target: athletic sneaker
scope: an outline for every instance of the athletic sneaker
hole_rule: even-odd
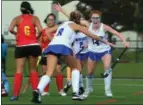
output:
[[[67,94],[62,90],[58,93],[62,96],[66,96]]]
[[[41,96],[39,90],[38,89],[34,91],[33,92],[33,97],[32,102],[35,103],[42,103],[41,98]]]
[[[40,95],[43,96],[49,95],[48,96],[51,94],[48,92],[44,92]]]
[[[113,97],[112,93],[110,89],[106,90],[105,91],[105,95],[108,97]]]
[[[84,93],[81,95],[86,98],[87,98],[90,93],[93,92],[93,88],[89,88],[91,89],[86,89]]]
[[[78,93],[73,93],[72,98],[72,100],[77,100],[81,101],[87,99],[81,95],[76,94]]]
[[[10,99],[10,101],[14,101],[18,100],[18,96],[12,96]]]
[[[85,92],[84,87],[80,87],[79,90],[79,95],[81,95]]]
[[[64,87],[63,92],[67,94],[68,91],[71,87],[71,85],[68,81]]]

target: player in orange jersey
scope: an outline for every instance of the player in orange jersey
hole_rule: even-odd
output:
[[[19,93],[21,88],[22,80],[23,76],[22,75],[24,67],[24,65],[27,57],[29,60],[30,80],[31,86],[32,84],[32,88],[34,91],[37,87],[38,83],[38,74],[36,70],[36,65],[38,56],[41,55],[41,49],[37,39],[36,32],[36,28],[38,29],[39,35],[42,31],[42,27],[38,17],[33,15],[34,14],[34,10],[32,8],[30,3],[28,2],[22,2],[20,7],[21,15],[15,17],[12,21],[9,27],[9,31],[13,34],[15,35],[16,39],[15,57],[16,61],[16,72],[14,78],[13,91],[13,95],[10,100],[13,101],[18,100]],[[17,27],[17,31],[14,30],[15,27]]]

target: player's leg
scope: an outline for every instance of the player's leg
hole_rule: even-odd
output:
[[[33,90],[37,89],[38,84],[39,80],[38,75],[37,66],[38,56],[42,55],[41,54],[41,50],[40,46],[34,45],[36,46],[32,46],[28,47],[27,48],[29,59],[29,64],[30,76],[30,80],[32,87]]]
[[[30,82],[32,86],[32,90],[35,90],[37,88],[39,80],[38,78],[38,74],[36,66],[37,64],[38,57],[30,56],[29,57],[29,63],[30,77]]]
[[[104,78],[105,90],[105,95],[111,97],[113,96],[111,90],[111,84],[112,76],[112,72],[107,76],[109,77]],[[103,64],[104,64],[104,68],[105,72],[110,69],[112,68],[110,68],[111,60],[111,54],[107,54],[109,53],[105,54],[102,58]]]
[[[54,71],[56,68],[58,60],[58,57],[56,55],[52,54],[48,54],[47,57],[47,69],[46,74],[42,76],[39,83],[37,88],[34,92],[33,95],[33,99],[31,100],[35,103],[41,103],[41,94],[44,90],[46,86],[50,83],[51,77],[52,76]]]
[[[92,85],[93,79],[93,75],[96,63],[96,58],[94,53],[89,53],[88,62],[87,60],[87,65],[88,73],[86,79],[86,89],[83,95],[85,96],[83,97],[88,97],[89,93],[93,91]]]
[[[45,74],[47,70],[47,57],[44,56],[42,57],[40,62],[42,71],[42,75],[46,75]],[[48,84],[45,88],[43,93],[41,94],[42,96],[49,95],[50,95],[49,92],[49,85],[51,84]]]
[[[23,77],[23,73],[22,75],[23,71],[26,58],[24,57],[22,58],[16,58],[16,72],[14,77],[13,88],[13,95],[10,100],[13,101],[17,100],[19,95],[22,83]]]
[[[60,61],[58,59],[58,64],[56,68],[56,77],[55,75],[56,79],[56,83],[58,91],[60,95],[63,95],[63,89],[62,91],[63,87],[63,74],[61,72],[61,67],[62,69]]]
[[[77,67],[79,71],[80,69],[80,74],[79,87],[79,94],[83,94],[84,92],[84,88],[83,79],[82,70],[84,66],[84,61],[80,60],[81,59],[76,59]]]
[[[67,95],[68,90],[69,90],[72,85],[71,80],[71,68],[69,67],[66,68],[67,76],[67,81],[65,85],[64,86],[63,92]]]
[[[72,76],[71,80],[72,78],[72,83],[73,95],[72,99],[74,100],[78,100],[82,98],[79,96],[79,84],[80,74],[80,70],[77,69],[77,64],[74,62],[76,62],[75,58],[71,55],[67,56],[66,57],[68,66],[72,69],[72,74],[71,78]]]
[[[2,84],[1,88],[2,86],[2,94],[1,92],[2,96],[8,96],[9,90],[9,85],[8,81],[4,72],[2,70],[2,81],[1,86]]]

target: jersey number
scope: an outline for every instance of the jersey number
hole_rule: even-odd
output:
[[[99,46],[101,42],[97,40],[92,39],[93,44],[97,44],[95,45]],[[100,36],[101,39],[104,39],[102,38],[104,37]]]
[[[97,40],[92,39],[93,44],[96,44],[98,47],[100,42]]]
[[[80,42],[80,48],[84,48],[83,43],[84,42]]]
[[[29,36],[30,34],[30,27],[29,26],[25,26],[24,28],[24,32],[26,36]]]
[[[57,36],[61,36],[64,30],[64,28],[61,28],[58,32]]]

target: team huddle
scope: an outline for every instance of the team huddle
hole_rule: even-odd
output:
[[[73,100],[85,100],[88,96],[93,90],[92,84],[93,78],[93,73],[97,62],[102,60],[104,67],[105,73],[111,69],[111,47],[116,46],[108,41],[108,37],[107,32],[109,32],[119,37],[125,46],[125,47],[129,47],[129,43],[127,43],[123,35],[107,25],[102,23],[102,14],[100,11],[94,10],[89,14],[90,20],[85,20],[83,15],[78,11],[74,11],[69,14],[66,13],[59,4],[54,4],[53,7],[56,11],[61,12],[70,20],[62,23],[56,24],[56,17],[53,13],[49,14],[43,22],[48,26],[43,29],[39,20],[38,17],[33,15],[34,11],[31,6],[29,2],[22,2],[20,8],[22,15],[16,17],[12,21],[9,27],[9,31],[16,36],[16,46],[15,50],[16,68],[16,72],[14,78],[13,91],[13,95],[10,100],[13,101],[18,100],[19,95],[23,78],[22,73],[24,68],[24,64],[27,58],[29,62],[29,69],[30,73],[29,82],[32,86],[33,93],[32,102],[35,103],[41,103],[41,96],[44,95],[49,94],[48,92],[50,82],[53,75],[55,75],[59,94],[62,96],[66,96],[69,88],[72,87],[73,94],[72,97]],[[105,94],[108,98],[113,96],[111,89],[112,72],[107,76],[109,77],[104,78],[105,90]],[[62,69],[61,63],[64,61],[67,65],[67,82],[63,88],[63,76],[61,72],[61,67]],[[86,88],[84,88],[83,80],[82,71],[84,67],[85,63],[87,63],[87,67],[88,73],[86,77]],[[38,78],[37,65],[41,64],[42,70],[43,71],[41,79],[40,78],[40,82]],[[36,28],[38,31],[38,36],[36,36]],[[14,30],[15,27],[17,27],[17,31]],[[37,59],[40,55],[39,60]]]

